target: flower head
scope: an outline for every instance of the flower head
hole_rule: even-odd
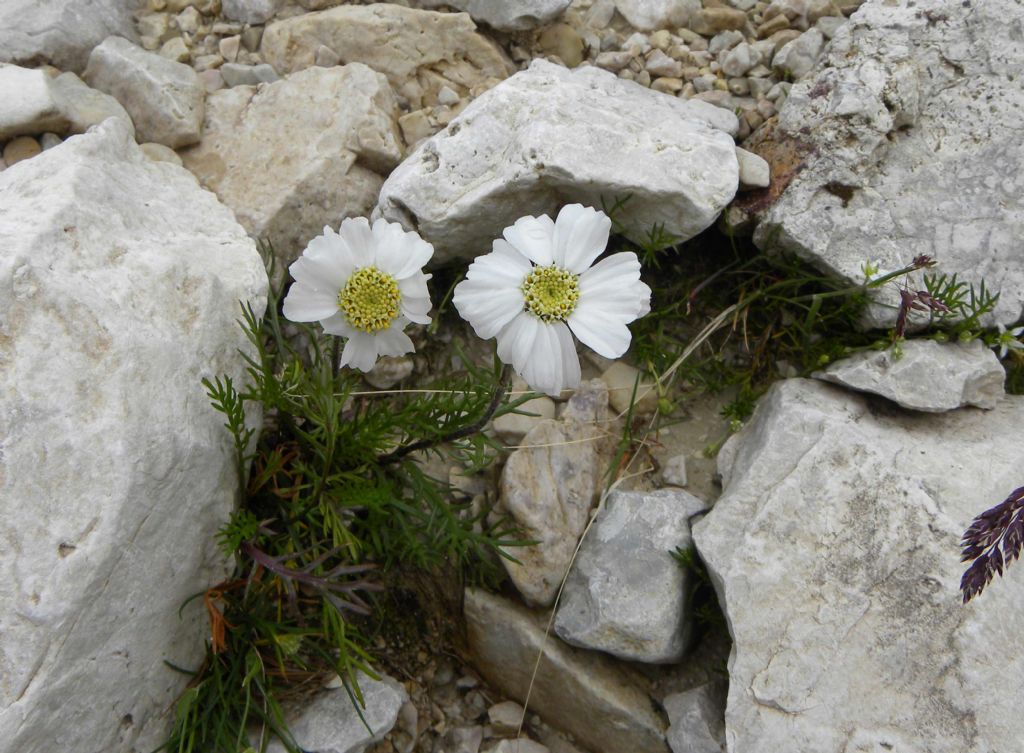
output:
[[[1024,332],[1024,326],[1018,327],[1008,331],[1002,323],[998,323],[997,327],[999,334],[994,346],[999,349],[999,359],[1005,358],[1009,350],[1015,350],[1024,349],[1024,344],[1018,339]]]
[[[348,338],[339,363],[369,372],[379,356],[395,356],[414,351],[413,343],[403,331],[410,322],[429,324],[430,302],[426,284],[430,276],[421,271],[433,253],[433,247],[414,233],[405,231],[400,225],[379,219],[372,225],[362,217],[345,219],[336,234],[330,227],[311,241],[298,260],[288,267],[294,281],[283,304],[284,316],[293,321],[306,322],[319,321],[327,333]]]
[[[452,302],[482,339],[496,338],[499,359],[512,365],[531,387],[552,395],[579,384],[581,371],[572,335],[604,357],[617,358],[627,350],[631,337],[627,324],[650,311],[650,288],[640,280],[640,262],[633,252],[616,253],[593,265],[607,244],[612,222],[603,212],[577,204],[564,206],[554,222],[547,216],[521,218],[503,231],[503,239],[494,240],[492,252],[476,259],[468,269],[466,279],[456,286]]]

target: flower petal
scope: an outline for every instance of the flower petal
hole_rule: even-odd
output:
[[[611,228],[611,220],[607,215],[596,209],[577,204],[563,206],[556,219],[553,240],[553,260],[556,265],[577,274],[584,272],[604,250],[607,244]]]
[[[349,338],[359,331],[350,324],[343,311],[338,311],[335,315],[321,321],[324,332],[330,335],[339,336]]]
[[[312,239],[298,260],[289,266],[289,272],[294,279],[315,288],[337,292],[342,289],[356,266],[346,243],[328,227],[324,227],[324,234]]]
[[[425,241],[416,232],[406,232],[400,224],[378,219],[373,223],[372,233],[376,247],[376,267],[400,280],[410,276],[423,268],[433,255],[433,246]]]
[[[469,266],[466,278],[456,286],[453,296],[453,302],[461,317],[470,323],[477,335],[483,339],[494,337],[524,309],[525,303],[520,286],[532,267],[531,263],[520,255],[505,241],[495,240],[493,252],[478,258]]]
[[[562,371],[562,389],[575,389],[581,384],[581,367],[574,340],[568,326],[560,322],[555,329],[561,351]]]
[[[505,363],[511,364],[516,371],[521,374],[531,356],[541,323],[540,320],[524,311],[509,322],[496,336],[498,358]]]
[[[294,282],[291,287],[283,303],[283,313],[287,319],[297,322],[310,322],[328,319],[339,311],[337,291],[327,291],[312,287],[302,282]]]
[[[626,324],[627,319],[611,314],[604,309],[600,301],[593,301],[588,304],[582,300],[567,320],[568,325],[579,340],[599,354],[607,358],[617,358],[623,355],[629,347],[631,334]]]
[[[525,257],[541,267],[553,264],[553,255],[554,223],[546,214],[539,217],[528,216],[519,218],[513,225],[503,230],[503,236],[513,248]]]
[[[366,217],[354,217],[343,220],[338,230],[338,235],[348,247],[355,265],[358,268],[375,264],[375,246],[370,225]]]
[[[649,313],[651,289],[640,280],[640,262],[633,252],[624,252],[611,255],[581,274],[579,282],[581,301],[593,298],[599,299],[625,316],[630,316],[627,322]]]
[[[346,342],[340,361],[341,366],[347,365],[353,368],[366,372],[372,369],[378,357],[377,336],[357,330]]]
[[[409,323],[399,316],[392,324],[391,327],[376,334],[378,354],[382,356],[399,356],[407,353],[414,352],[415,348],[410,338],[404,333],[403,329]]]
[[[426,275],[421,272],[417,272],[408,277],[398,280],[398,285],[401,298],[400,306],[403,315],[411,321],[421,324],[429,324],[431,320],[428,314],[431,308],[431,303],[426,283],[432,275]]]

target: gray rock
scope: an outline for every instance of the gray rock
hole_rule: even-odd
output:
[[[496,745],[488,748],[486,753],[550,753],[550,749],[546,746],[530,739],[525,737],[514,740],[508,739],[500,740]]]
[[[188,66],[147,51],[120,37],[109,37],[92,51],[83,77],[90,86],[114,97],[131,116],[139,140],[157,142],[174,149],[199,141],[203,119],[205,91],[195,71]]]
[[[662,466],[661,471],[663,481],[667,484],[682,487],[686,487],[688,482],[687,471],[687,461],[685,455],[675,455],[668,459]]]
[[[199,666],[210,624],[200,603],[184,601],[225,578],[232,566],[219,552],[214,537],[236,504],[238,489],[232,440],[203,395],[200,378],[224,373],[244,384],[246,339],[236,322],[239,301],[249,301],[259,316],[265,307],[267,279],[255,246],[229,212],[180,167],[151,163],[136,146],[125,123],[112,119],[0,175],[0,357],[4,373],[0,399],[0,570],[5,575],[0,594],[0,736],[5,751],[154,750],[169,733],[169,709],[188,680],[164,665]],[[246,423],[259,426],[258,414]]]
[[[601,654],[571,648],[552,636],[545,635],[546,620],[517,604],[478,589],[466,589],[464,603],[469,651],[476,667],[488,681],[508,697],[525,699],[538,655],[543,656],[530,696],[530,709],[539,714],[551,725],[573,735],[580,744],[594,751],[628,751],[632,753],[669,753],[664,738],[665,723],[654,710],[641,678],[621,664]]]
[[[571,70],[537,59],[526,69],[479,96],[444,130],[427,140],[391,174],[381,191],[376,214],[415,228],[435,246],[437,263],[476,256],[520,216],[555,212],[564,203],[579,202],[593,207],[631,196],[619,213],[628,237],[642,240],[656,223],[678,238],[689,238],[709,226],[733,197],[739,180],[732,137],[738,124],[734,115],[703,103],[688,102],[654,92],[593,67]]]
[[[0,142],[21,135],[32,135],[47,131],[64,131],[68,122],[57,104],[51,86],[51,79],[43,70],[36,70],[0,63]]]
[[[317,50],[322,46],[328,47],[347,63],[360,62],[385,75],[399,96],[404,98],[412,111],[426,106],[423,100],[426,94],[435,94],[443,86],[469,89],[502,79],[511,74],[513,68],[497,44],[477,32],[472,20],[465,14],[419,10],[388,3],[378,3],[367,6],[347,5],[276,21],[266,27],[260,49],[263,59],[284,74],[314,66]]]
[[[225,63],[218,69],[227,87],[244,86],[255,86],[261,83],[272,83],[280,79],[273,66],[266,63],[254,65],[235,63]]]
[[[660,490],[652,492],[616,492],[610,495],[582,544],[565,585],[554,625],[555,632],[569,644],[606,652],[623,659],[654,663],[678,662],[686,649],[692,625],[686,608],[692,577],[671,555],[677,547],[687,549],[691,545],[690,518],[706,508],[702,501],[682,490]]]
[[[480,725],[455,727],[448,729],[435,744],[433,753],[478,753],[483,740],[484,729]]]
[[[793,81],[797,81],[812,71],[825,45],[825,38],[820,30],[814,28],[805,32],[798,37],[787,43],[777,52],[772,60],[772,67],[784,73]]]
[[[859,283],[864,261],[878,258],[884,267],[895,270],[920,253],[939,259],[939,272],[959,275],[959,280],[1002,292],[994,312],[983,319],[984,326],[1014,323],[1024,314],[1024,258],[1017,249],[1024,234],[1024,154],[1019,147],[1024,93],[1008,81],[1024,74],[1024,53],[1016,34],[1024,18],[1024,8],[1013,0],[994,0],[966,5],[938,0],[923,0],[912,7],[869,0],[839,29],[812,75],[792,87],[771,142],[790,181],[785,191],[764,214],[754,239],[764,250],[786,249],[841,279]],[[873,311],[868,325],[889,327],[896,310],[880,306]],[[896,303],[896,291],[885,287],[880,302]]]
[[[725,53],[719,58],[722,72],[731,77],[743,76],[751,69],[758,65],[762,61],[759,52],[747,42],[742,42]]]
[[[601,487],[601,476],[604,471],[600,440],[605,436],[606,426],[578,418],[583,414],[607,416],[608,392],[599,379],[581,386],[570,402],[567,416],[560,421],[542,420],[521,440],[524,446],[511,454],[502,472],[500,483],[501,504],[523,531],[523,537],[540,543],[510,551],[519,563],[501,560],[513,582],[529,604],[551,605],[567,569]]]
[[[836,362],[813,376],[856,390],[881,395],[908,409],[927,412],[942,412],[969,405],[992,410],[1004,395],[1005,372],[996,355],[980,341],[941,344],[932,340],[911,340],[901,344],[902,356],[897,359],[891,350],[863,352]]]
[[[670,726],[666,734],[666,738],[673,753],[722,753],[725,749],[725,714],[727,687],[725,683],[708,683],[692,689],[666,697],[662,704],[669,718]]]
[[[615,5],[618,11],[629,23],[634,28],[646,31],[667,28],[675,28],[687,25],[692,14],[698,12],[701,8],[701,0],[615,0]]]
[[[280,4],[280,0],[221,0],[222,13],[227,18],[251,25],[267,23],[276,14]]]
[[[113,97],[88,86],[74,72],[66,72],[51,80],[51,90],[59,108],[68,121],[67,132],[73,134],[85,133],[89,128],[111,117],[119,119],[134,132],[134,124],[124,107]]]
[[[758,155],[741,148],[737,147],[736,154],[739,167],[739,181],[741,189],[745,190],[757,188],[767,188],[770,184],[771,180],[769,163]]]
[[[493,420],[493,428],[502,440],[512,443],[518,443],[531,430],[542,421],[554,418],[556,411],[554,402],[550,397],[542,396],[526,401],[517,409],[524,413],[507,413]],[[531,390],[526,382],[517,376],[514,380],[511,391],[512,395],[520,395]]]
[[[358,682],[366,705],[361,710],[362,720],[348,693],[342,688],[331,689],[316,695],[310,702],[306,702],[298,713],[286,719],[290,732],[302,750],[318,753],[363,753],[375,742],[382,740],[395,724],[401,707],[408,699],[408,694],[400,683],[385,675],[380,682],[361,674]],[[267,753],[286,753],[286,748],[276,739],[267,746]]]
[[[468,13],[475,22],[487,24],[493,28],[504,31],[518,31],[530,29],[550,23],[562,15],[571,3],[571,0],[416,0],[415,4],[420,8],[431,9],[446,6]]]
[[[359,63],[330,68],[313,67],[267,85],[234,87],[210,94],[201,144],[180,153],[187,167],[234,212],[240,223],[254,236],[269,238],[282,262],[290,262],[328,224],[335,228],[342,218],[368,214],[382,182],[381,173],[385,173],[401,160],[401,138],[397,130],[398,104],[384,77]]]
[[[132,40],[136,39],[132,13],[139,4],[134,0],[3,0],[0,4],[0,61],[33,66],[48,62],[65,71],[81,72],[86,64],[91,50],[112,34]]]
[[[963,567],[958,561],[959,538],[974,516],[1020,485],[1020,428],[1024,419],[1024,397],[1007,397],[993,410],[910,415],[886,408],[883,403],[818,381],[791,379],[776,383],[764,397],[726,460],[724,493],[707,517],[694,527],[694,539],[714,583],[733,636],[726,732],[730,753],[774,753],[785,750],[843,753],[854,751],[1010,751],[1024,738],[1024,724],[1015,695],[991,692],[993,688],[1013,687],[1024,670],[1024,636],[1006,622],[1024,608],[1024,581],[1013,567],[976,603],[963,607],[957,587]]]

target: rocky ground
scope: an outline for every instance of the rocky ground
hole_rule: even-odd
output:
[[[414,229],[434,245],[436,265],[465,265],[517,218],[575,202],[616,207],[617,232],[638,243],[656,232],[679,242],[725,226],[766,250],[792,252],[838,280],[859,281],[865,260],[895,270],[920,253],[939,259],[941,271],[1001,292],[980,326],[1011,326],[1024,315],[1024,205],[1020,174],[1024,12],[1014,0],[437,0],[378,4],[307,0],[92,0],[8,0],[0,10],[0,356],[5,375],[0,418],[0,751],[151,751],[162,738],[181,682],[164,665],[196,666],[208,627],[200,608],[177,617],[178,605],[228,574],[213,538],[237,494],[231,448],[196,385],[215,373],[244,378],[237,301],[263,312],[268,286],[253,239],[269,239],[281,269],[324,227],[351,216],[383,217]],[[607,497],[600,492],[640,373],[632,363],[585,356],[580,390],[527,403],[534,416],[503,416],[491,428],[508,452],[490,476],[464,476],[459,466],[430,468],[464,500],[493,499],[540,545],[518,552],[503,589],[410,587],[378,637],[386,677],[365,683],[370,736],[337,686],[289,709],[292,728],[306,750],[387,753],[703,753],[1008,752],[1018,749],[1024,730],[1014,705],[1024,653],[1012,616],[1024,608],[1024,584],[1010,576],[968,607],[959,605],[958,538],[973,516],[1020,485],[1022,397],[1004,395],[1000,358],[982,344],[924,341],[831,364],[813,379],[780,379],[737,435],[719,413],[726,396],[684,402],[630,457],[623,482]],[[701,582],[666,553],[693,543],[705,564],[725,621],[686,598]],[[429,375],[429,363],[412,356],[384,360],[366,381],[385,390]],[[630,415],[644,427],[659,410],[659,393],[642,380]],[[894,289],[875,302],[863,326],[892,326]]]

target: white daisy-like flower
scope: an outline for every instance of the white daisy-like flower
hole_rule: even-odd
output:
[[[997,327],[999,334],[996,345],[999,349],[999,359],[1005,358],[1009,350],[1013,350],[1024,349],[1024,343],[1019,340],[1020,336],[1024,333],[1024,326],[1018,327],[1008,331],[1002,323],[997,323]]]
[[[294,281],[283,304],[284,317],[297,322],[319,321],[327,333],[348,338],[339,363],[367,372],[372,368],[379,356],[397,356],[414,351],[413,343],[403,330],[410,322],[428,324],[431,305],[426,283],[432,275],[422,273],[422,268],[432,256],[434,247],[412,232],[406,232],[400,225],[379,219],[371,226],[366,218],[345,218],[337,232],[325,226],[323,235],[315,237],[289,269]]]
[[[503,362],[511,364],[532,388],[553,396],[580,383],[581,370],[572,335],[604,357],[619,358],[628,348],[631,337],[627,324],[649,312],[651,289],[640,280],[640,262],[632,251],[614,254],[591,266],[606,247],[611,227],[610,219],[601,211],[577,204],[564,206],[554,222],[547,216],[521,218],[503,231],[504,239],[494,240],[492,252],[476,259],[454,291],[453,302],[461,316],[470,323],[477,335],[484,339],[497,338],[497,354]]]

